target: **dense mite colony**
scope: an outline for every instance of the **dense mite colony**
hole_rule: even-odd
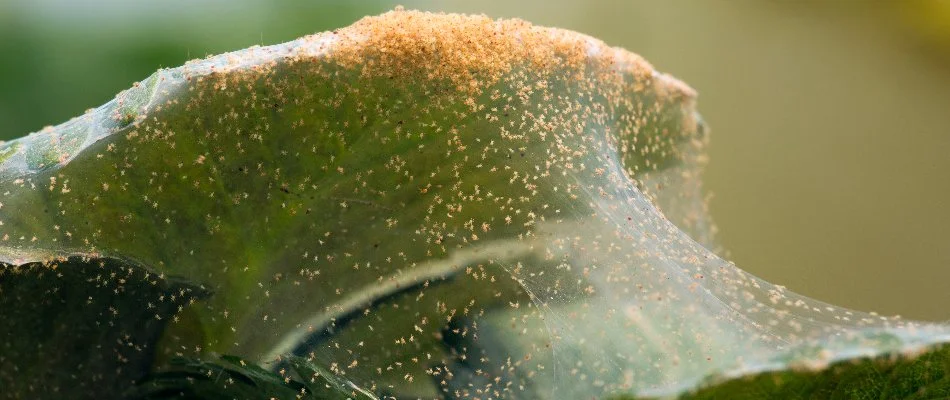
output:
[[[834,359],[838,347],[856,344],[872,351],[888,340],[914,341],[914,333],[896,328],[868,336],[849,334],[818,342],[819,338],[853,327],[886,327],[900,323],[815,303],[749,276],[703,247],[713,244],[698,181],[706,135],[694,108],[694,91],[656,70],[638,56],[583,35],[517,21],[397,10],[344,28],[269,47],[256,47],[162,70],[108,104],[73,121],[4,145],[0,153],[0,241],[6,269],[0,273],[2,291],[15,292],[14,275],[43,275],[53,294],[61,285],[89,285],[88,308],[78,312],[94,329],[112,329],[121,340],[101,344],[100,375],[71,375],[85,387],[98,380],[124,385],[109,373],[123,367],[129,381],[177,356],[237,355],[287,376],[286,355],[302,356],[373,394],[403,398],[588,398],[614,393],[659,393],[679,390],[714,372],[769,367],[779,352],[800,347],[802,365],[817,366]],[[0,331],[0,348],[17,348],[19,356],[48,351],[10,331]],[[0,382],[27,394],[22,377],[3,367]],[[138,303],[103,304],[122,292],[150,296]],[[69,266],[73,282],[57,280],[56,274]],[[26,311],[47,310],[38,302]]]

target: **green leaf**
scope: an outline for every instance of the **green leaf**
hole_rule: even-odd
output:
[[[308,394],[416,398],[604,398],[608,396],[693,396],[773,390],[756,378],[778,373],[802,396],[820,396],[825,387],[799,378],[803,369],[823,375],[850,360],[902,356],[900,382],[881,381],[859,362],[828,379],[846,395],[909,393],[932,384],[943,368],[911,356],[948,341],[948,326],[900,320],[833,307],[760,280],[717,256],[699,179],[708,134],[695,109],[695,92],[635,55],[580,34],[506,19],[396,11],[343,28],[271,47],[255,47],[159,71],[105,105],[71,121],[5,144],[0,153],[0,274],[4,304],[0,317],[12,327],[0,333],[0,376],[20,396],[55,396],[45,388],[81,388],[70,396],[120,396],[123,383],[144,389],[147,396],[278,397]],[[33,286],[43,274],[18,274],[24,265],[53,265],[71,255],[89,261],[56,267],[78,272],[103,260],[135,260],[121,264],[130,275],[155,277],[155,292],[139,290],[136,281],[122,280],[114,290],[72,294],[60,301],[77,312],[32,305],[52,289]],[[126,335],[142,344],[118,372],[112,363],[74,371],[77,360],[122,352]],[[62,326],[88,326],[95,354],[70,348],[68,333],[31,325],[37,319]],[[86,314],[85,303],[139,310],[135,315]],[[149,304],[171,304],[159,324],[127,328],[153,317]],[[187,303],[168,303],[181,286],[194,291]],[[62,285],[82,287],[80,278],[66,273]]]
[[[376,399],[376,396],[371,394],[365,389],[359,387],[348,381],[339,377],[310,360],[299,357],[289,356],[286,361],[292,366],[294,371],[306,387],[307,391],[312,394],[315,398],[322,399]]]
[[[104,258],[70,257],[40,262],[0,265],[0,305],[4,322],[0,326],[0,366],[0,385],[10,398],[65,397],[96,397],[106,393],[117,393],[145,375],[155,358],[156,343],[169,321],[179,308],[205,296],[202,290],[187,284],[163,278],[130,261]]]
[[[794,368],[760,373],[728,379],[712,379],[696,391],[685,394],[679,398],[686,400],[719,399],[813,399],[943,399],[950,396],[950,379],[946,376],[950,368],[950,350],[947,346],[925,349],[921,354],[856,359],[839,362],[819,368]],[[617,400],[635,398],[621,395]]]
[[[298,376],[290,376],[289,372],[274,373],[261,368],[252,363],[233,356],[223,356],[216,362],[179,358],[173,359],[167,371],[151,375],[129,393],[125,394],[128,398],[141,399],[201,398],[199,399],[289,399],[344,400],[376,399],[375,396],[364,394],[366,391],[336,377],[304,359],[290,356],[289,361],[293,364]]]
[[[172,360],[169,367],[170,371],[160,373],[150,376],[127,397],[139,399],[162,399],[181,398],[204,399],[264,399],[279,398],[284,399],[309,398],[305,386],[299,382],[290,379],[286,380],[280,376],[234,357],[222,357],[219,363],[179,358]]]

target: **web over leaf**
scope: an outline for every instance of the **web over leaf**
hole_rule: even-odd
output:
[[[324,389],[382,398],[535,399],[697,395],[718,384],[760,388],[778,373],[819,374],[852,359],[911,363],[949,338],[947,326],[898,320],[827,305],[760,280],[718,256],[699,180],[708,133],[695,108],[696,93],[635,55],[580,34],[506,19],[396,11],[277,46],[250,48],[159,71],[109,103],[69,122],[7,143],[0,149],[0,293],[6,325],[0,329],[0,383],[18,398],[58,392],[90,397],[122,395],[122,387],[144,385],[149,396],[203,393],[215,388],[301,395]],[[940,378],[923,371],[913,392]],[[746,385],[730,380],[744,375],[771,378]],[[46,329],[27,321],[45,320]]]

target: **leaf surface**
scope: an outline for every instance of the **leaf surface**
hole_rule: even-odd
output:
[[[844,371],[833,392],[858,397],[871,381],[882,395],[932,386],[943,367],[911,357],[946,341],[948,327],[881,317],[830,306],[764,282],[717,256],[699,180],[708,133],[695,110],[695,92],[635,55],[580,34],[506,19],[398,11],[277,46],[255,47],[162,70],[97,109],[64,124],[4,144],[0,150],[0,200],[3,319],[15,321],[0,337],[0,378],[22,396],[45,387],[88,385],[114,365],[64,375],[62,363],[87,354],[70,350],[60,330],[32,337],[28,317],[69,325],[94,322],[103,334],[95,345],[106,355],[128,347],[116,335],[141,342],[121,368],[134,372],[109,376],[115,387],[151,382],[180,395],[183,381],[210,398],[217,383],[225,396],[250,397],[255,387],[275,394],[336,388],[402,398],[603,398],[609,396],[698,396],[769,392],[769,381],[811,397],[826,387],[799,379],[801,371]],[[30,286],[44,278],[26,265],[41,265],[50,270],[77,270],[76,256],[88,265],[120,259],[126,275],[152,278],[154,291],[130,290],[143,283],[124,278],[113,292],[70,294],[67,304],[119,302],[143,320],[158,306],[163,323],[130,329],[124,313],[103,317],[52,310],[27,296],[56,290]],[[864,379],[861,364],[842,364],[847,360],[901,355],[887,375],[917,377],[904,382]],[[166,282],[179,282],[200,295],[185,296]],[[82,279],[66,273],[59,282],[70,286]],[[199,378],[208,374],[231,377],[224,380]],[[135,292],[135,300],[115,296]],[[327,377],[313,387],[313,376]]]

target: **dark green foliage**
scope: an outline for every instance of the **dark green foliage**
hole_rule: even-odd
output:
[[[912,357],[884,357],[850,360],[834,364],[826,368],[815,370],[799,370],[794,368],[786,370],[756,374],[709,384],[705,388],[680,396],[681,400],[713,400],[717,399],[746,400],[772,399],[777,400],[934,400],[950,398],[950,346],[941,346]],[[612,400],[634,400],[636,397],[620,396]]]
[[[219,400],[242,399],[297,399],[320,400],[372,399],[359,389],[304,358],[291,356],[287,359],[290,369],[283,369],[278,373],[265,370],[251,362],[232,356],[223,356],[216,362],[182,358],[175,358],[165,371],[151,375],[127,396],[131,399],[149,400],[170,399],[199,399]]]
[[[768,399],[785,400],[933,400],[950,398],[950,347],[944,346],[915,357],[865,359],[839,363],[817,371],[780,371],[733,379],[681,396],[681,400],[704,400],[725,399],[748,400]],[[181,358],[173,361],[171,370],[150,377],[136,389],[134,397],[140,399],[196,398],[209,399],[318,399],[325,400],[362,399],[361,393],[346,386],[346,382],[304,358],[291,356],[286,361],[291,368],[274,373],[232,356],[222,356],[218,362],[208,362]],[[612,400],[636,400],[636,397],[620,396]]]
[[[203,292],[191,286],[167,280],[149,273],[134,263],[122,260],[72,257],[58,261],[17,265],[0,264],[0,308],[3,312],[0,329],[0,398],[34,398],[59,394],[72,399],[85,398],[108,398],[133,383],[147,372],[155,356],[155,344],[179,307],[194,299],[203,297]]]

